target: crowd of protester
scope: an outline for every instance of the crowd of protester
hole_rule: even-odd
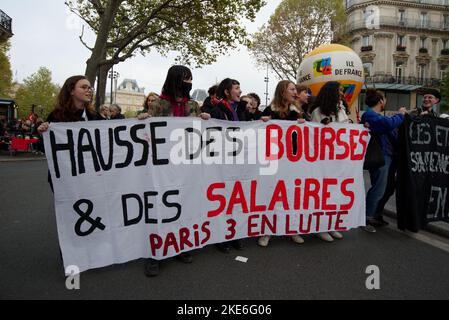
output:
[[[141,120],[151,117],[199,117],[205,121],[212,118],[235,122],[246,121],[256,121],[287,120],[301,123],[312,121],[327,125],[333,122],[344,123],[351,123],[349,108],[345,100],[342,85],[334,81],[326,83],[316,97],[312,97],[310,89],[302,85],[297,85],[290,81],[280,81],[277,86],[271,104],[262,111],[260,107],[261,102],[259,96],[254,93],[242,94],[239,80],[227,78],[220,83],[211,87],[208,92],[209,95],[201,106],[190,98],[192,88],[193,76],[189,68],[182,66],[173,66],[168,71],[166,79],[160,95],[152,92],[146,98],[142,109],[136,117]],[[365,103],[370,107],[363,115],[361,123],[370,130],[370,135],[376,135],[380,140],[385,161],[384,166],[370,170],[371,186],[366,196],[366,207],[367,225],[364,229],[369,232],[374,233],[378,227],[386,226],[387,222],[382,218],[383,207],[390,196],[395,174],[394,147],[397,136],[397,130],[404,120],[406,109],[402,107],[395,116],[387,117],[382,114],[386,104],[386,97],[379,91],[372,89],[366,91]],[[123,119],[119,105],[101,106],[98,112],[92,107],[93,89],[85,76],[77,76],[67,79],[59,95],[55,109],[49,116],[46,122],[42,123],[38,128],[40,135],[48,129],[50,122],[64,122],[115,119]],[[428,90],[424,93],[424,104],[411,113],[417,116],[439,116],[433,108],[441,98],[437,90]],[[239,240],[218,244],[216,248],[227,254],[231,249],[244,250],[243,243]],[[161,261],[147,259],[145,263],[145,275],[150,276],[158,275]],[[344,238],[340,232],[330,232],[316,235],[321,239],[328,242]],[[184,253],[176,257],[185,264],[193,261],[191,253]],[[269,246],[270,236],[261,236],[257,243],[263,247]],[[305,243],[301,235],[295,235],[290,238],[297,244]]]

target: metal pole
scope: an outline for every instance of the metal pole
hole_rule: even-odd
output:
[[[269,84],[269,66],[267,63],[267,75],[265,79],[266,85],[266,93],[265,91],[266,98],[266,102],[265,104],[267,108],[268,106],[268,95],[269,95],[268,91],[269,87],[268,88]]]
[[[113,104],[113,85],[114,73],[113,66],[112,64],[111,73],[111,87],[110,100],[110,104]]]

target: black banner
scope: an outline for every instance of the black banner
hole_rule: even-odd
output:
[[[438,221],[449,221],[449,120],[426,116],[414,118],[407,116],[399,136],[398,182],[396,199],[397,203],[398,225],[399,229],[417,232],[429,222]]]

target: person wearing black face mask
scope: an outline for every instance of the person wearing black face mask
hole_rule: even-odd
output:
[[[139,115],[138,119],[142,120],[149,117],[194,117],[199,116],[201,119],[206,120],[210,119],[210,115],[206,113],[201,113],[198,103],[190,99],[190,92],[192,89],[192,74],[189,68],[178,65],[170,68],[160,96],[160,100],[154,103],[151,110],[148,111]],[[160,261],[150,258],[145,260],[145,275],[148,277],[153,277],[159,275],[159,269]],[[184,263],[192,263],[192,256],[189,252],[178,255],[177,258]]]
[[[190,92],[192,89],[192,74],[189,68],[179,65],[175,65],[168,70],[167,77],[162,90],[159,102],[154,104],[153,108],[146,113],[139,115],[139,119],[144,119],[149,116],[154,117],[171,117],[169,116],[179,117],[198,116],[205,120],[209,119],[210,115],[206,113],[201,113],[198,103],[190,99]]]

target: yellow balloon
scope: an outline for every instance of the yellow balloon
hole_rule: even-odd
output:
[[[345,89],[345,97],[349,107],[356,101],[364,83],[364,75],[363,64],[359,56],[351,49],[345,46],[337,44],[330,44],[321,46],[305,56],[299,68],[297,82],[300,84],[307,85],[311,90],[313,95],[316,96],[325,83],[331,81],[338,81]]]

